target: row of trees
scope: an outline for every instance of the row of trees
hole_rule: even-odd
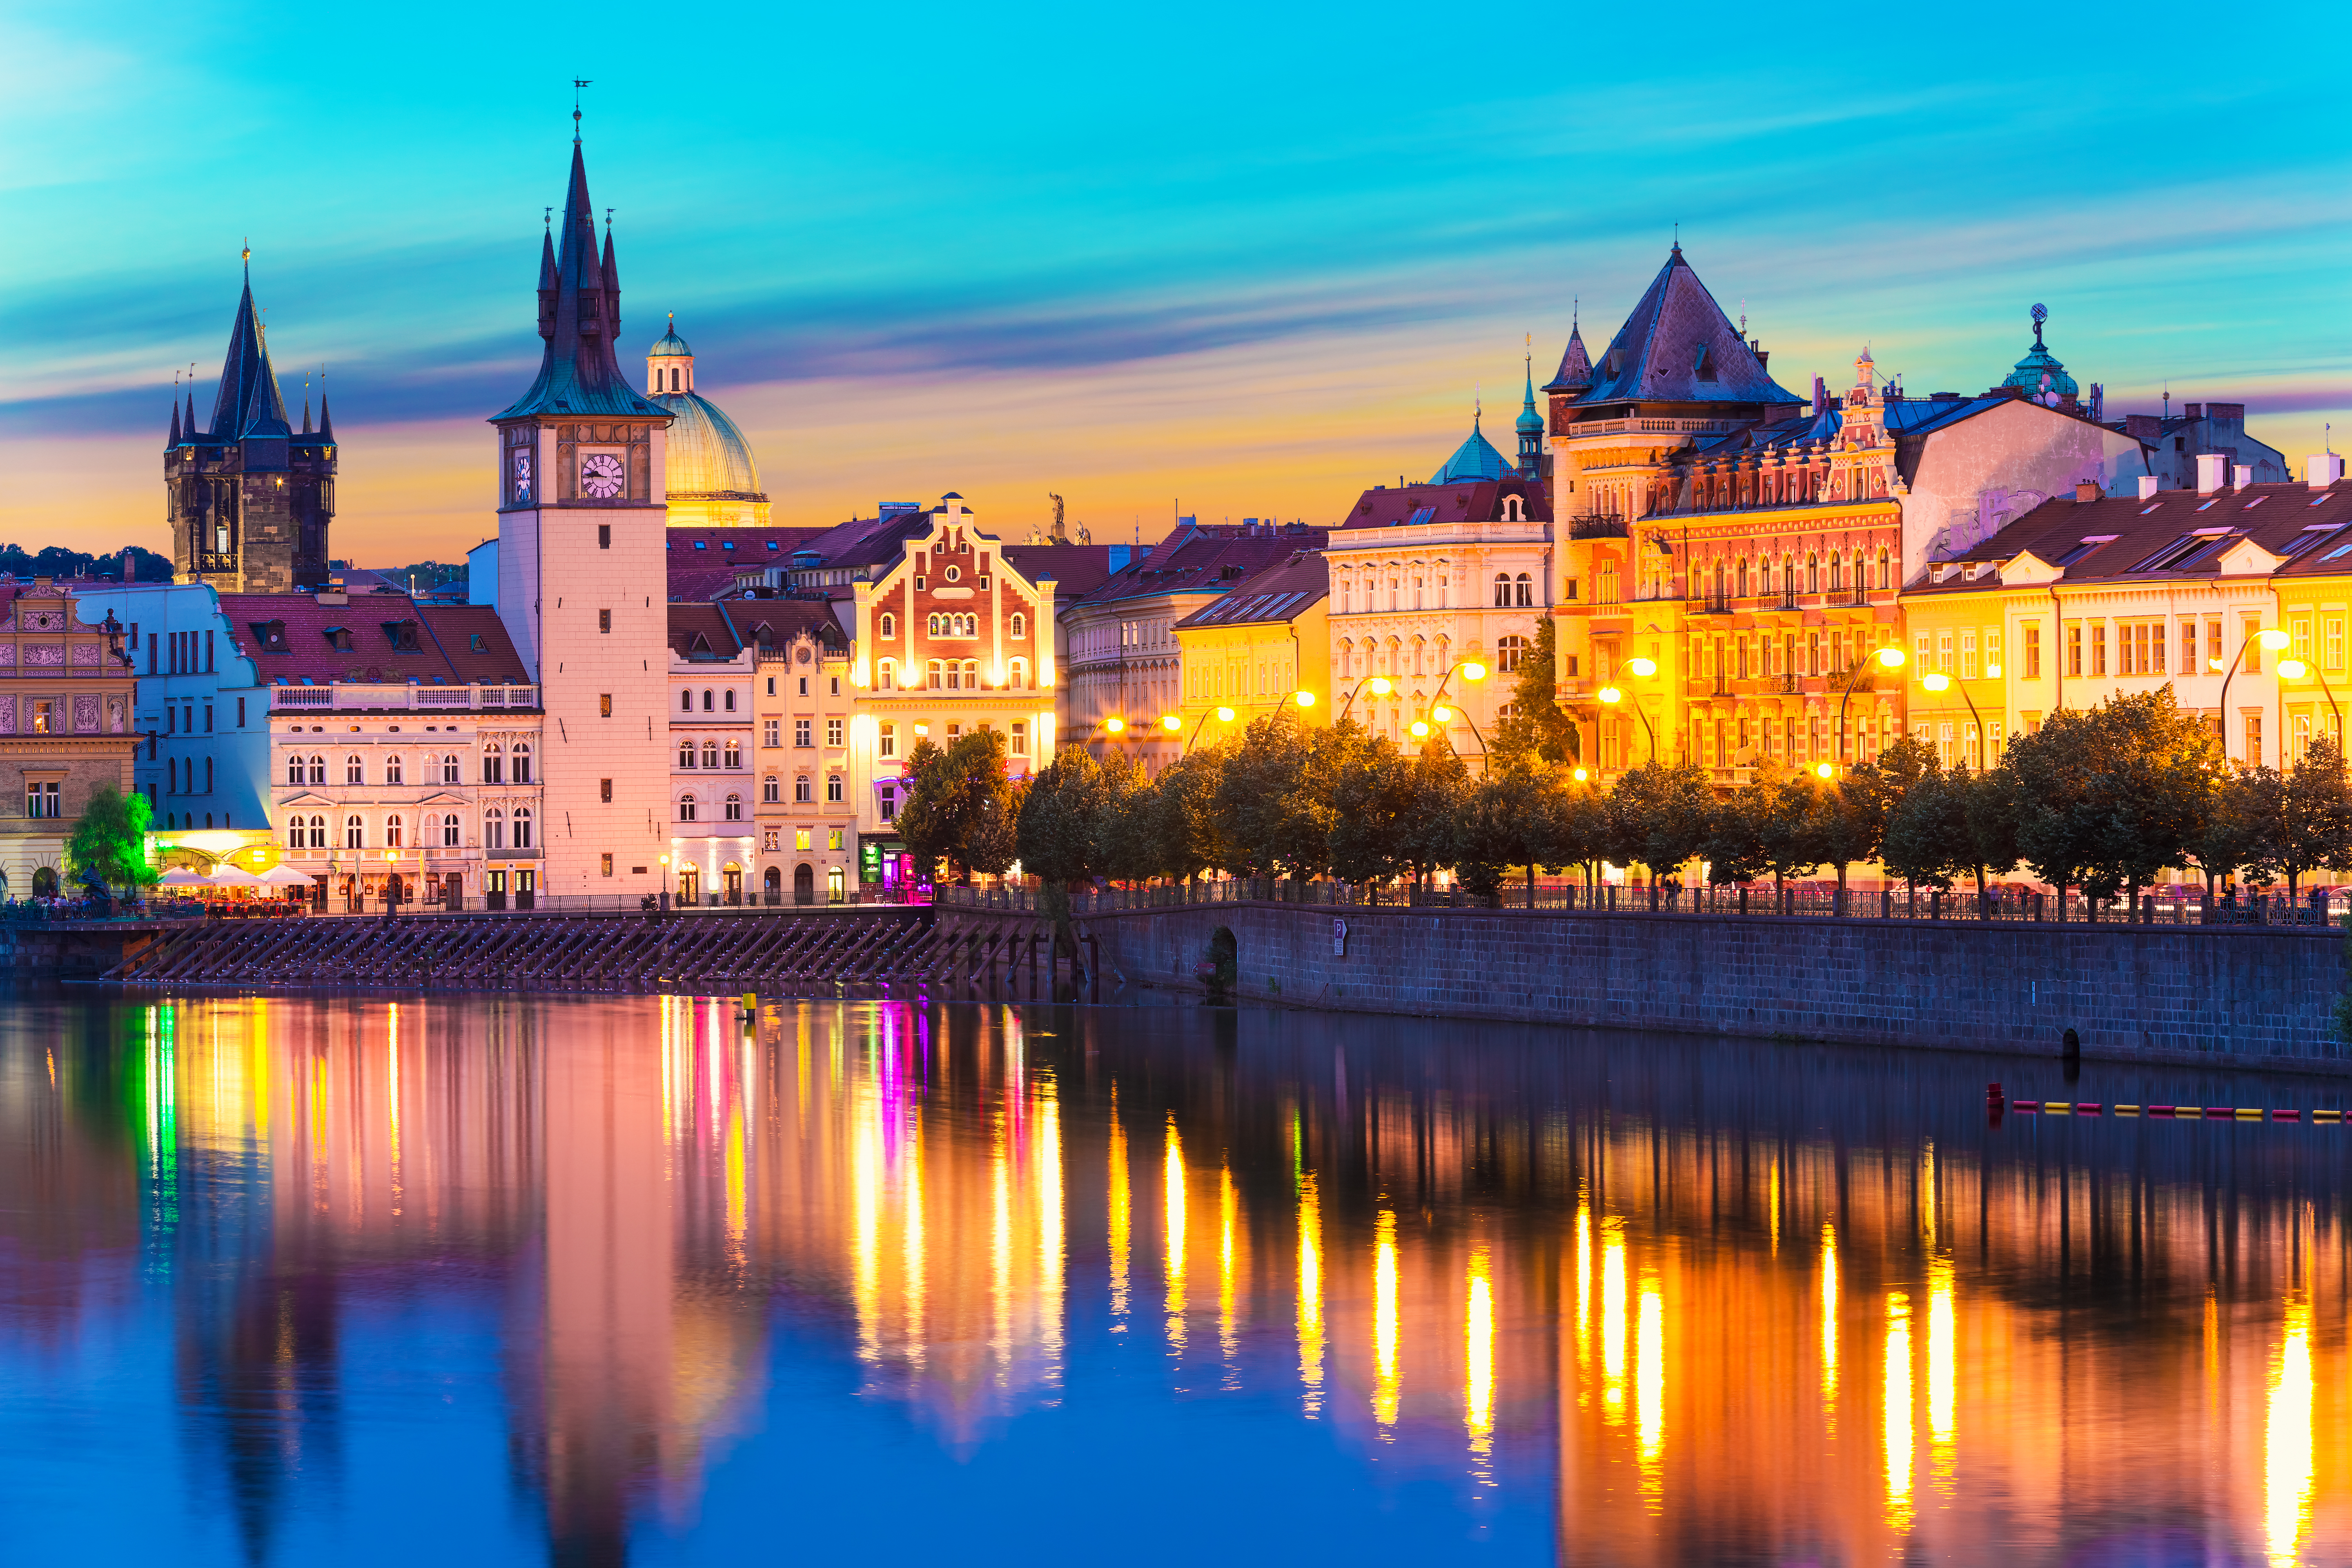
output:
[[[1988,772],[1945,768],[1927,745],[1907,737],[1828,783],[1807,772],[1761,778],[1723,796],[1704,769],[1651,762],[1601,789],[1576,782],[1562,737],[1526,726],[1530,743],[1498,749],[1480,778],[1438,737],[1413,753],[1352,722],[1310,729],[1287,710],[1254,720],[1235,740],[1191,752],[1153,780],[1126,753],[1101,758],[1073,745],[1025,786],[1006,780],[1003,737],[980,731],[944,749],[919,744],[899,828],[919,864],[948,863],[959,878],[1020,868],[1055,886],[1189,879],[1212,870],[1237,876],[1327,878],[1377,887],[1452,870],[1473,894],[1496,899],[1511,877],[1580,870],[1590,880],[1603,861],[1674,879],[1698,862],[1716,885],[1785,882],[1832,870],[1842,890],[1853,866],[1873,862],[1916,889],[1986,883],[2023,865],[2042,883],[2100,900],[2136,896],[2169,867],[2263,885],[2284,878],[2291,898],[2312,869],[2352,870],[2352,799],[2340,751],[2322,740],[2287,771],[2225,766],[2208,725],[2177,709],[2168,689],[2055,714]]]

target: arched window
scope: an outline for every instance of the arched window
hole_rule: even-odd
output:
[[[942,635],[943,617],[937,614],[931,614],[927,618],[927,636],[937,637]]]
[[[878,636],[885,639],[894,638],[896,635],[895,615],[886,612],[879,616],[878,625]]]
[[[682,739],[679,742],[677,765],[680,770],[693,770],[697,765],[697,754],[695,742],[691,737]]]
[[[826,799],[828,803],[839,804],[844,800],[844,786],[842,775],[830,773],[827,776]]]
[[[287,847],[299,850],[306,846],[305,819],[298,815],[289,819],[287,831]]]
[[[719,745],[715,739],[706,738],[702,743],[701,763],[705,769],[717,770],[720,765]]]
[[[313,815],[310,819],[310,847],[315,849],[324,849],[327,845],[327,820],[323,815]]]
[[[1890,590],[1892,586],[1891,577],[1892,574],[1891,559],[1888,552],[1882,548],[1878,556],[1878,588],[1883,591]]]
[[[724,757],[724,765],[729,769],[739,769],[741,765],[741,755],[740,742],[737,739],[730,738],[725,742]]]
[[[444,816],[441,821],[441,841],[444,847],[455,848],[460,847],[460,822],[457,816],[454,813]]]
[[[794,803],[799,804],[813,803],[811,776],[804,774],[796,775],[794,783]]]
[[[680,711],[689,713],[693,711],[693,692],[689,689],[680,689]]]
[[[359,785],[364,784],[364,764],[362,757],[356,753],[347,755],[346,765],[346,785]]]
[[[486,847],[493,850],[503,849],[505,846],[505,819],[502,808],[494,805],[486,809],[484,820],[484,842]]]
[[[1008,663],[1008,685],[1014,689],[1026,689],[1029,685],[1029,671],[1028,661],[1024,658],[1015,658]]]
[[[1781,588],[1784,598],[1793,598],[1797,591],[1797,569],[1793,556],[1784,558],[1781,569]]]
[[[518,806],[513,813],[513,847],[518,849],[527,849],[532,847],[532,814],[529,807]]]
[[[724,691],[723,698],[723,711],[732,712],[736,710],[737,703],[737,695],[733,689],[729,689]]]
[[[1818,556],[1809,553],[1805,562],[1804,592],[1820,593],[1820,569]]]
[[[324,785],[326,782],[326,764],[322,755],[313,754],[309,761],[309,783],[317,785]]]
[[[1843,563],[1841,555],[1833,551],[1829,559],[1828,565],[1829,591],[1834,595],[1843,588]]]
[[[398,848],[404,846],[404,829],[402,817],[396,814],[387,817],[385,831],[385,845],[387,848]]]
[[[384,784],[389,785],[401,785],[404,782],[404,764],[402,757],[396,753],[386,755],[384,769]]]
[[[287,766],[287,784],[293,786],[302,785],[304,780],[304,759],[299,754],[289,754]]]
[[[445,784],[455,784],[461,782],[461,768],[459,757],[454,753],[448,753],[442,758],[441,778]]]
[[[1015,611],[1009,618],[1009,636],[1015,639],[1024,638],[1026,635],[1026,614]]]
[[[504,758],[502,746],[494,742],[486,746],[483,757],[482,781],[486,784],[499,784],[504,782]]]
[[[353,815],[347,817],[345,827],[345,847],[354,849],[364,848],[364,823],[361,816]]]
[[[877,671],[877,689],[884,690],[895,689],[898,665],[894,659],[882,659],[879,664]]]
[[[966,660],[962,666],[964,689],[976,690],[981,689],[978,662],[974,660]]]
[[[691,795],[681,795],[678,804],[678,819],[682,822],[691,822],[697,820],[697,805],[696,797]]]
[[[1533,607],[1531,574],[1522,572],[1515,578],[1516,604],[1517,607]]]
[[[1508,521],[1521,521],[1525,520],[1523,498],[1514,495],[1506,498],[1503,511],[1503,520]]]
[[[1498,607],[1508,607],[1511,603],[1511,579],[1508,574],[1498,573],[1494,579],[1494,606]]]
[[[730,793],[725,796],[723,804],[724,819],[732,822],[741,821],[742,817],[742,805],[740,794]]]

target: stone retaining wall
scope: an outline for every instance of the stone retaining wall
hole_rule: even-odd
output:
[[[1556,911],[1350,910],[1241,902],[1088,915],[1076,924],[1097,940],[1107,979],[1199,990],[1194,974],[1221,926],[1236,939],[1240,999],[1348,1011],[1534,1021],[1740,1036],[2053,1054],[2071,1026],[2085,1057],[2352,1072],[2352,1052],[2336,1037],[2333,1007],[2347,984],[2342,931],[2266,929],[1564,913]],[[1345,953],[1335,953],[1333,923],[1345,917]]]

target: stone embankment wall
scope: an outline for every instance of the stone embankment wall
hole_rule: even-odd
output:
[[[1553,911],[1352,910],[1243,902],[1088,915],[1076,923],[1097,942],[1107,981],[1200,990],[1195,973],[1221,926],[1234,937],[1240,999],[1328,1009],[2051,1055],[2072,1027],[2085,1057],[2352,1072],[2352,1053],[2336,1038],[2333,1009],[2347,981],[2340,931],[1566,913]],[[1334,952],[1334,918],[1345,915],[1345,953]]]

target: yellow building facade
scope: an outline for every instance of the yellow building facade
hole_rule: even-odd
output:
[[[1328,654],[1328,568],[1322,554],[1304,552],[1244,579],[1217,599],[1177,622],[1172,630],[1180,649],[1182,700],[1173,715],[1181,722],[1162,731],[1175,735],[1188,751],[1193,743],[1213,743],[1239,735],[1254,717],[1289,709],[1308,724],[1328,723],[1334,710]]]

